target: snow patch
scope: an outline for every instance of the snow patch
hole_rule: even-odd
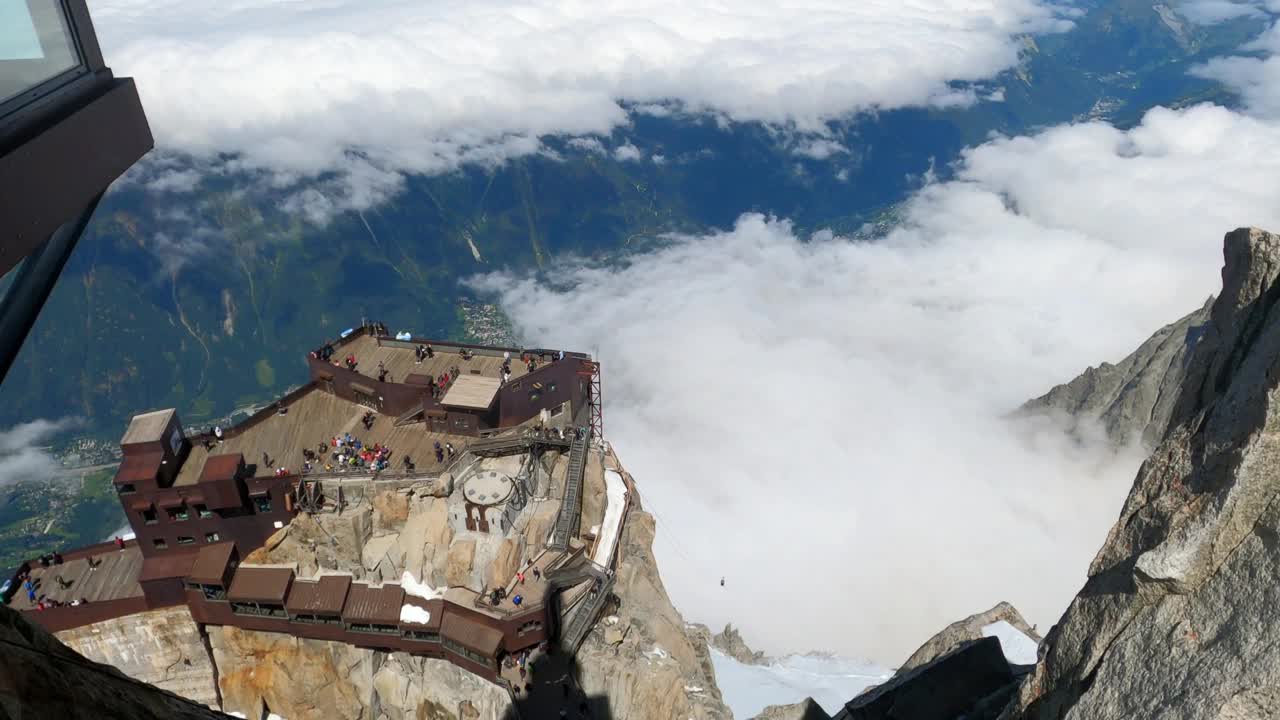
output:
[[[1001,620],[982,627],[982,633],[984,637],[994,637],[998,638],[1007,661],[1012,664],[1025,665],[1032,665],[1036,663],[1038,658],[1038,643],[1006,621]]]
[[[596,564],[606,568],[610,567],[612,558],[620,532],[620,528],[626,504],[627,490],[621,474],[614,470],[605,469],[605,474],[607,501],[606,512],[597,537],[599,537],[593,558]]]
[[[425,609],[415,605],[407,604],[403,604],[400,613],[400,621],[405,622],[421,624],[428,624],[430,620],[430,613]]]
[[[443,587],[439,589],[432,588],[428,583],[416,581],[408,570],[402,574],[401,585],[406,594],[429,600],[441,598],[447,588]]]
[[[838,712],[846,702],[870,687],[888,680],[893,675],[890,670],[869,662],[830,656],[808,655],[791,655],[780,658],[769,665],[746,665],[713,648],[710,652],[715,671],[716,681],[725,702],[737,718],[753,718],[769,705],[797,703],[810,696],[831,715]]]

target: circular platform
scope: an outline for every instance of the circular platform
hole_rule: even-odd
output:
[[[492,470],[482,470],[467,480],[464,490],[464,496],[467,501],[479,505],[496,505],[506,500],[514,490],[513,480],[506,474]]]

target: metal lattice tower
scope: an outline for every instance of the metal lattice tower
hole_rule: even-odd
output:
[[[600,365],[599,361],[583,361],[583,366],[578,374],[585,377],[589,377],[590,384],[589,391],[589,421],[591,438],[594,443],[603,443],[604,439],[603,428],[603,411],[601,381]]]

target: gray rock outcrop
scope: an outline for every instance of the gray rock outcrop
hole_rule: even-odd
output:
[[[89,659],[109,665],[134,678],[215,708],[219,707],[215,669],[199,629],[185,605],[138,613],[56,633],[58,639]]]
[[[1006,660],[999,640],[993,636],[965,642],[948,652],[921,665],[896,675],[886,683],[866,691],[846,704],[836,717],[841,720],[942,720],[994,718],[1017,686],[1015,673]]]
[[[1276,384],[1280,373],[1280,283],[1280,237],[1260,230],[1240,228],[1225,237],[1223,291],[1211,307],[1209,319],[1188,360],[1163,440],[1142,466],[1115,526],[1091,565],[1085,585],[1043,642],[1042,659],[1001,718],[1119,720],[1123,718],[1231,719],[1280,717],[1280,550],[1280,407]]]
[[[1104,363],[1087,369],[1079,376],[1024,404],[1017,415],[1049,416],[1062,422],[1075,437],[1088,437],[1100,427],[1109,442],[1117,449],[1138,443],[1146,452],[1155,447],[1165,432],[1191,351],[1199,340],[1213,302],[1212,296],[1201,308],[1160,329],[1136,350],[1117,364]]]
[[[743,638],[740,632],[730,624],[726,624],[724,630],[712,636],[710,641],[711,646],[742,663],[760,665],[767,664],[772,660],[759,651],[752,651]]]
[[[104,718],[127,718],[131,720],[204,720],[227,719],[231,717],[196,702],[129,677],[113,667],[93,662],[61,643],[52,635],[8,607],[0,605],[0,706],[0,718],[57,718],[61,720],[100,720]]]
[[[830,720],[830,715],[810,697],[798,703],[783,705],[769,705],[751,720]]]
[[[993,623],[1003,620],[1038,643],[1041,637],[1028,625],[1016,608],[1006,602],[1002,602],[987,611],[975,614],[949,625],[927,641],[904,662],[897,672],[902,673],[925,664],[953,650],[963,644],[984,637],[983,628]]]

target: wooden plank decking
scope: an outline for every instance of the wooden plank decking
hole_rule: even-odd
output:
[[[380,443],[392,449],[390,460],[392,469],[403,469],[402,459],[407,453],[421,472],[437,470],[434,454],[434,442],[451,443],[459,453],[476,438],[428,431],[423,423],[394,427],[395,417],[378,415],[372,429],[366,432],[360,421],[368,408],[317,389],[308,393],[289,407],[287,414],[269,417],[241,434],[228,438],[213,449],[212,454],[243,453],[246,464],[257,465],[256,476],[270,476],[274,470],[262,465],[264,451],[277,467],[285,467],[292,473],[300,472],[304,458],[302,449],[318,450],[322,441],[327,447],[331,438],[348,432],[366,445]],[[175,485],[190,485],[197,482],[209,452],[197,443],[179,473]]]
[[[36,563],[31,571],[32,579],[41,581],[36,591],[38,597],[43,594],[54,600],[68,601],[85,598],[93,602],[141,596],[143,591],[137,581],[143,562],[141,551],[135,544],[123,550],[109,550],[93,557],[102,563],[95,569],[90,569],[88,557],[67,561],[60,565],[50,565],[47,569]],[[16,610],[30,610],[36,605],[29,602],[26,590],[19,586],[13,597],[9,606]],[[64,590],[56,579],[58,575],[72,584]]]

